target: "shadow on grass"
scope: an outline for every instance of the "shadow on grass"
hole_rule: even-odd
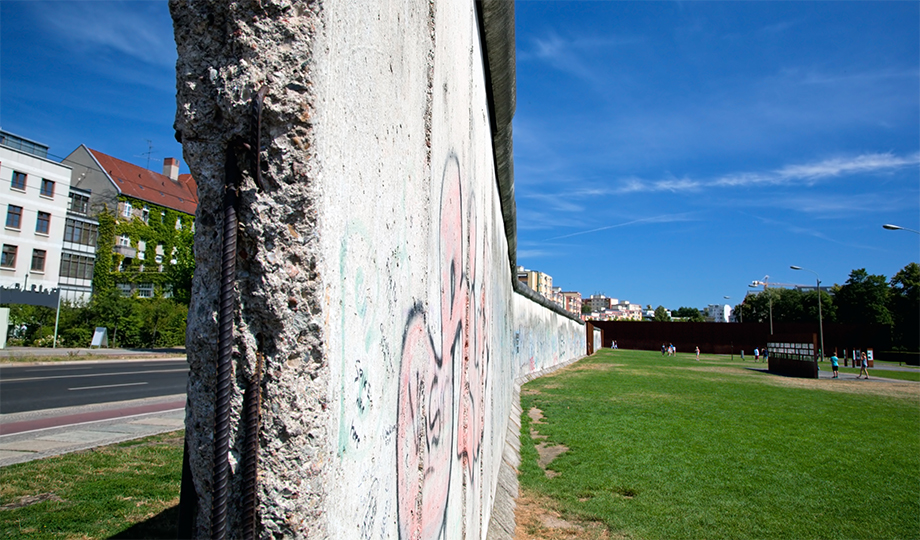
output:
[[[179,504],[167,509],[145,521],[138,523],[123,531],[111,537],[110,540],[138,539],[176,539],[179,516]]]

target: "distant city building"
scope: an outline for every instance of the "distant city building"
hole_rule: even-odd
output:
[[[565,301],[562,292],[561,287],[551,287],[551,295],[549,298],[552,302],[564,308]]]
[[[0,286],[14,287],[18,284],[24,290],[58,288],[61,266],[61,255],[70,198],[71,168],[47,158],[48,146],[4,131],[0,131],[0,210],[5,225],[0,232]]]
[[[584,304],[588,306],[592,312],[599,312],[609,310],[617,303],[617,299],[613,298],[609,298],[603,295],[592,295],[584,301]]]
[[[517,266],[517,279],[538,293],[549,299],[552,299],[553,293],[553,281],[551,276],[547,274],[538,271],[528,270],[521,266]]]
[[[726,304],[711,304],[706,308],[707,320],[714,322],[730,322],[732,315],[732,307]]]
[[[614,320],[631,320],[640,321],[643,319],[642,306],[638,304],[633,304],[628,301],[623,301],[614,303],[609,310],[612,315]]]
[[[566,310],[573,314],[580,315],[582,311],[582,306],[583,304],[581,294],[578,292],[571,291],[562,293],[564,305],[563,306]]]

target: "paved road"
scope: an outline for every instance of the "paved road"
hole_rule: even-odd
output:
[[[180,394],[185,393],[188,375],[188,366],[186,360],[90,361],[47,364],[0,365],[0,414],[6,415],[16,413],[141,399]]]

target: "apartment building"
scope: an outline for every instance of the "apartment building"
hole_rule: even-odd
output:
[[[570,291],[568,292],[562,292],[563,299],[564,303],[563,308],[570,312],[577,315],[581,315],[583,302],[580,292]]]
[[[711,304],[706,307],[707,320],[714,322],[730,322],[732,315],[732,307],[726,304]]]
[[[28,290],[50,290],[58,287],[65,226],[70,198],[71,168],[47,158],[48,146],[8,132],[0,131],[0,199],[0,210],[4,224],[0,234],[2,249],[0,256],[0,286]]]
[[[166,295],[171,293],[166,286],[168,265],[176,265],[183,256],[190,258],[194,217],[198,202],[196,182],[189,174],[180,175],[178,161],[172,157],[164,159],[162,174],[143,168],[81,145],[64,160],[73,170],[73,186],[89,193],[88,215],[100,218],[103,214],[114,220],[114,236],[100,237],[99,254],[96,262],[105,266],[103,271],[112,273],[117,288],[125,295],[136,294],[140,297],[152,297],[159,288]]]
[[[592,295],[584,301],[584,304],[588,306],[591,312],[599,312],[611,309],[617,303],[617,299],[613,298],[609,298],[603,295]]]
[[[89,202],[92,192],[71,186],[65,223],[61,256],[59,285],[63,300],[75,303],[88,303],[92,295],[92,282],[96,257],[96,247],[98,239],[98,221],[89,215]]]
[[[549,299],[553,299],[553,278],[549,275],[542,272],[525,269],[523,266],[517,266],[517,279],[538,293]]]

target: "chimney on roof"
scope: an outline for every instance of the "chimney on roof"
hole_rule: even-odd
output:
[[[177,159],[169,157],[164,159],[163,168],[163,175],[169,177],[172,181],[177,182],[179,174],[179,163]]]

